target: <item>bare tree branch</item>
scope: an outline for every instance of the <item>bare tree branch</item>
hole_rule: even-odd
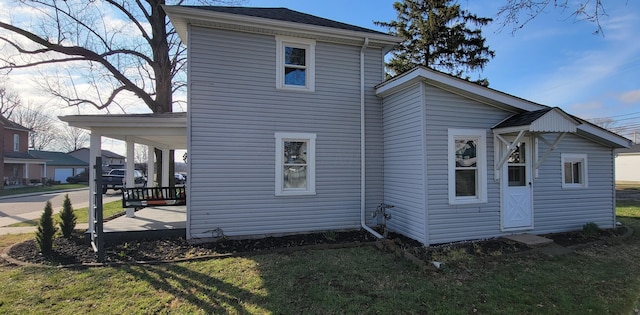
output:
[[[596,29],[592,34],[604,34],[602,26],[600,22],[601,17],[607,15],[604,4],[602,0],[583,0],[579,1],[559,0],[506,0],[506,4],[500,7],[497,13],[498,20],[501,20],[501,29],[508,26],[512,27],[512,34],[524,27],[533,20],[548,9],[556,9],[565,12],[569,12],[569,17],[571,17],[576,21],[586,21],[596,24]]]

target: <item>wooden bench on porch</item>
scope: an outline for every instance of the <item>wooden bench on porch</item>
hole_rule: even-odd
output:
[[[123,195],[122,204],[123,208],[142,208],[150,206],[169,206],[186,205],[186,192],[185,187],[138,187],[136,188],[122,188]]]

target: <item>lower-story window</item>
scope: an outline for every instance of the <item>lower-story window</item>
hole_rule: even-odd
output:
[[[562,166],[562,188],[583,188],[587,187],[587,154],[561,154]]]
[[[316,134],[310,133],[289,133],[277,132],[275,135],[276,142],[275,191],[275,195],[279,196],[296,195],[315,195],[315,148]]]
[[[449,200],[450,204],[461,204],[486,202],[487,198],[486,177],[487,172],[486,165],[486,131],[482,129],[449,129],[448,134],[448,154],[449,178],[448,182],[449,192]]]

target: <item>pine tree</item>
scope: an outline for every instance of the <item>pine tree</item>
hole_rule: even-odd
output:
[[[61,222],[59,224],[63,237],[70,238],[73,231],[75,229],[77,217],[73,210],[73,208],[70,200],[68,194],[66,194],[63,203],[63,209],[60,215]]]
[[[469,80],[468,73],[482,70],[495,53],[486,46],[485,40],[479,28],[470,28],[470,24],[479,27],[484,26],[491,22],[492,18],[482,18],[461,9],[459,4],[451,0],[402,0],[394,3],[394,8],[397,12],[397,20],[389,22],[375,22],[376,25],[386,27],[390,34],[404,38],[403,42],[394,50],[393,55],[387,66],[394,76],[412,69],[416,66],[424,66],[454,75]],[[489,82],[484,78],[474,82],[487,86]]]
[[[51,253],[53,245],[53,240],[56,229],[53,222],[53,210],[50,201],[47,201],[45,206],[44,211],[40,218],[37,229],[36,234],[36,241],[38,245],[40,250],[43,254],[47,254]]]

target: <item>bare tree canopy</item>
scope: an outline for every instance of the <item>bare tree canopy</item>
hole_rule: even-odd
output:
[[[0,82],[0,115],[6,118],[11,118],[13,112],[16,108],[22,104],[22,101],[19,95],[14,91],[9,88],[6,82]]]
[[[89,135],[86,131],[82,129],[69,126],[67,124],[63,124],[62,128],[61,128],[57,138],[57,143],[56,147],[64,152],[71,152],[77,150],[81,148],[88,147],[89,143]]]
[[[36,150],[45,150],[51,148],[57,138],[57,119],[50,116],[37,105],[32,103],[25,107],[22,106],[15,109],[10,119],[14,122],[32,130],[29,133],[29,148]]]
[[[513,33],[522,28],[531,21],[549,9],[561,10],[563,13],[567,13],[569,18],[573,18],[574,21],[588,21],[593,23],[597,26],[593,34],[602,34],[603,31],[600,22],[601,17],[607,15],[603,0],[582,0],[578,1],[560,0],[506,0],[506,4],[500,7],[497,16],[503,27],[511,27]]]
[[[117,106],[128,96],[143,102],[153,112],[172,112],[172,93],[185,83],[174,79],[185,63],[184,46],[179,46],[179,39],[169,24],[161,6],[165,0],[130,1],[122,0],[86,1],[82,0],[57,1],[51,0],[19,0],[20,5],[33,11],[37,22],[21,17],[13,17],[12,22],[0,21],[0,39],[4,44],[2,50],[14,52],[0,58],[0,69],[7,71],[38,66],[46,69],[45,74],[51,74],[43,84],[47,90],[71,106],[90,105],[103,110],[113,105]]]

